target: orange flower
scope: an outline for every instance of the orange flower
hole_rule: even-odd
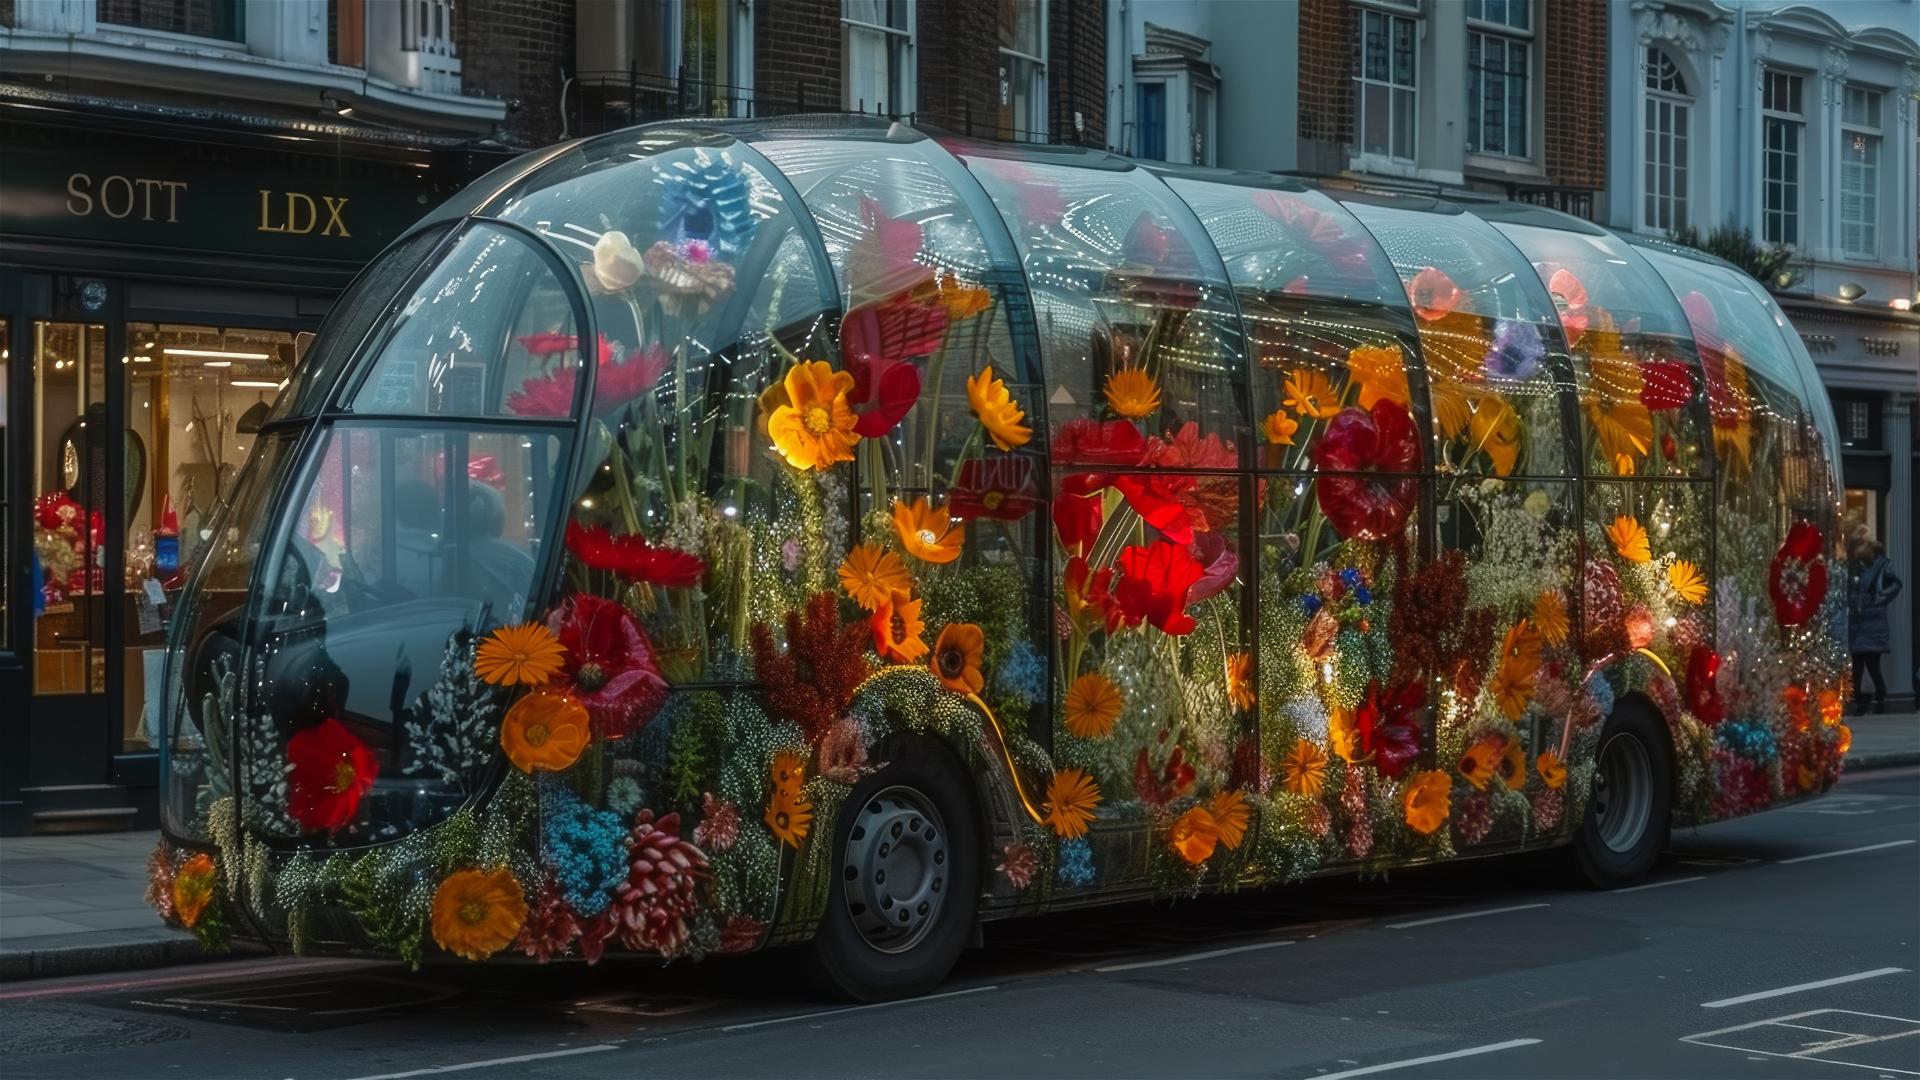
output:
[[[1072,768],[1055,772],[1049,782],[1043,814],[1045,820],[1062,838],[1071,839],[1085,835],[1095,815],[1095,810],[1101,799],[1098,787],[1084,770]]]
[[[1651,555],[1648,537],[1644,529],[1634,517],[1623,515],[1615,518],[1612,524],[1607,527],[1606,532],[1616,551],[1622,558],[1635,563],[1645,563],[1650,561]]]
[[[1537,756],[1535,765],[1536,771],[1548,789],[1560,789],[1567,779],[1567,769],[1556,752],[1546,751]]]
[[[1007,452],[1031,440],[1032,430],[1023,423],[1026,414],[1011,400],[1011,395],[1003,381],[993,375],[990,365],[976,375],[969,378],[966,384],[970,407],[998,448]]]
[[[1504,739],[1499,736],[1488,736],[1474,743],[1459,760],[1458,770],[1462,777],[1477,790],[1483,790],[1500,767]]]
[[[1823,725],[1829,726],[1838,725],[1845,712],[1845,704],[1843,696],[1838,689],[1828,688],[1820,693],[1818,698],[1819,712]]]
[[[1129,364],[1121,367],[1107,377],[1104,387],[1104,395],[1110,408],[1118,415],[1132,419],[1144,418],[1160,406],[1160,389],[1155,379],[1142,367]]]
[[[1569,631],[1569,623],[1567,611],[1558,592],[1550,590],[1542,592],[1535,602],[1531,621],[1537,628],[1541,637],[1547,645],[1558,646],[1566,641]]]
[[[477,646],[474,664],[475,674],[484,681],[496,685],[544,685],[563,668],[566,651],[552,632],[542,623],[530,622],[517,626],[499,628]]]
[[[519,933],[528,912],[522,887],[508,868],[501,867],[491,871],[468,869],[456,872],[441,882],[432,901],[431,924],[434,940],[446,951],[469,960],[483,960],[507,947]]]
[[[1191,865],[1199,865],[1212,855],[1220,839],[1218,825],[1208,809],[1196,806],[1183,813],[1169,829],[1169,843],[1172,849]]]
[[[928,647],[923,639],[924,623],[921,616],[922,600],[904,592],[895,592],[873,612],[870,622],[877,654],[894,663],[905,664],[916,663],[928,653]]]
[[[1502,658],[1489,688],[1503,714],[1510,720],[1518,719],[1524,713],[1536,690],[1536,680],[1541,661],[1541,636],[1523,619],[1510,628],[1502,647]]]
[[[872,612],[889,601],[895,593],[911,592],[911,581],[900,557],[872,542],[859,544],[850,551],[838,570],[839,580],[847,593],[862,609]]]
[[[1297,741],[1282,762],[1282,781],[1284,789],[1295,794],[1316,798],[1323,792],[1328,758],[1314,743],[1304,738]]]
[[[1678,560],[1668,566],[1667,576],[1669,584],[1676,596],[1684,602],[1697,605],[1703,602],[1708,594],[1708,586],[1705,577],[1697,565],[1687,560]]]
[[[1236,849],[1244,838],[1249,822],[1251,809],[1240,791],[1224,791],[1215,795],[1206,806],[1212,816],[1218,830],[1220,842],[1230,849]]]
[[[1270,444],[1277,445],[1293,445],[1293,438],[1300,425],[1283,408],[1268,415],[1263,423],[1263,432]]]
[[[935,281],[935,298],[946,311],[951,320],[957,321],[979,313],[992,305],[992,297],[987,289],[963,282],[951,273],[942,273]]]
[[[1256,701],[1252,678],[1253,658],[1251,652],[1242,651],[1230,654],[1226,661],[1226,681],[1229,700],[1235,708],[1245,710],[1253,708]]]
[[[964,531],[953,523],[948,508],[933,508],[923,496],[910,502],[894,499],[892,514],[894,528],[907,554],[928,563],[947,564],[959,557],[964,539]]]
[[[1331,750],[1342,759],[1350,763],[1355,761],[1360,754],[1360,745],[1356,728],[1352,714],[1344,709],[1335,706],[1329,709],[1329,742]]]
[[[1063,719],[1066,727],[1074,736],[1085,739],[1103,738],[1111,733],[1124,706],[1124,697],[1110,680],[1098,672],[1081,674],[1072,684],[1066,693]]]
[[[1349,351],[1347,362],[1350,380],[1359,387],[1358,402],[1362,409],[1370,410],[1377,401],[1388,400],[1404,405],[1411,399],[1402,352],[1398,347],[1360,346]]]
[[[1423,321],[1436,321],[1457,309],[1464,300],[1463,292],[1449,275],[1435,267],[1429,266],[1419,271],[1407,284],[1407,292],[1415,314]]]
[[[1450,811],[1450,783],[1444,772],[1437,771],[1420,772],[1408,782],[1403,793],[1404,818],[1411,829],[1423,835],[1431,835],[1445,823]]]
[[[172,900],[175,913],[184,927],[191,929],[195,927],[213,898],[216,884],[216,866],[210,853],[200,852],[186,860],[176,872],[172,886]]]
[[[1285,394],[1283,404],[1305,417],[1328,420],[1342,410],[1339,398],[1326,374],[1312,369],[1296,369],[1285,379],[1283,387]]]
[[[1652,445],[1652,417],[1646,406],[1637,400],[1607,401],[1590,396],[1584,403],[1586,414],[1606,460],[1611,463],[1617,475],[1633,475],[1638,459],[1646,455]]]
[[[856,378],[850,372],[836,371],[825,361],[800,361],[790,368],[783,379],[787,402],[776,407],[769,418],[768,430],[778,452],[793,467],[804,470],[825,468],[839,462],[854,460],[853,448],[860,438],[854,429],[858,419],[848,400]]]
[[[960,694],[978,694],[984,685],[980,669],[984,647],[984,633],[978,625],[967,623],[951,623],[943,627],[936,642],[930,662],[931,669],[946,688]]]
[[[1849,726],[1842,724],[1834,724],[1837,735],[1837,740],[1835,746],[1835,753],[1844,754],[1849,751],[1852,739],[1852,733]]]
[[[1520,790],[1525,786],[1526,772],[1524,753],[1519,740],[1511,738],[1505,738],[1500,762],[1497,768],[1497,774],[1505,787],[1511,790]]]
[[[1782,690],[1782,698],[1786,708],[1791,728],[1796,731],[1805,730],[1811,726],[1811,716],[1808,706],[1809,696],[1804,688],[1797,684],[1790,684]]]
[[[1509,403],[1497,393],[1474,394],[1475,402],[1469,424],[1469,434],[1473,449],[1486,452],[1493,466],[1495,475],[1503,477],[1511,474],[1517,464],[1523,432],[1518,415]]]
[[[801,756],[791,751],[780,751],[774,755],[771,766],[771,791],[763,820],[775,838],[785,845],[798,849],[811,828],[812,805],[804,793],[805,763]]]
[[[584,704],[565,691],[543,687],[524,695],[508,709],[501,724],[500,740],[509,760],[523,772],[562,771],[575,763],[589,743],[591,727],[589,714]]]

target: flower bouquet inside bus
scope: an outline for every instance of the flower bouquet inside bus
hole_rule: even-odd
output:
[[[1847,748],[1834,559],[1833,447],[1824,402],[1764,295],[1724,267],[1549,215],[1444,212],[1234,175],[1151,170],[1097,154],[934,141],[898,127],[833,131],[666,130],[617,133],[526,164],[483,203],[431,219],[362,278],[368,314],[281,402],[176,621],[167,697],[166,838],[150,863],[154,907],[216,948],[231,935],[404,958],[702,957],[810,940],[837,986],[867,999],[925,990],[944,977],[979,920],[1139,896],[1178,897],[1488,853],[1561,845],[1601,885],[1645,874],[1676,824],[1721,820],[1832,786]]]

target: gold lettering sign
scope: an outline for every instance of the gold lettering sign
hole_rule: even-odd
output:
[[[309,235],[317,232],[321,236],[351,237],[342,214],[350,198],[321,195],[317,204],[314,196],[301,192],[275,192],[270,189],[259,189],[259,214],[257,231],[293,235]]]
[[[185,181],[130,177],[118,174],[108,175],[96,181],[91,174],[75,172],[67,180],[67,210],[75,216],[89,217],[98,213],[116,220],[122,220],[138,215],[139,220],[148,222],[179,223],[179,195],[189,187]]]

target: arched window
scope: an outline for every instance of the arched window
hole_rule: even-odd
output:
[[[1689,221],[1688,194],[1690,119],[1692,101],[1684,78],[1669,54],[1658,48],[1648,48],[1645,69],[1644,225],[1667,234],[1684,227]]]

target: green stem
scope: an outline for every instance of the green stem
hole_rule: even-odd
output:
[[[975,447],[981,444],[985,429],[983,424],[977,423],[956,457],[954,466],[948,478],[947,488],[950,492],[957,484],[958,474]],[[931,489],[928,496],[931,497]]]

